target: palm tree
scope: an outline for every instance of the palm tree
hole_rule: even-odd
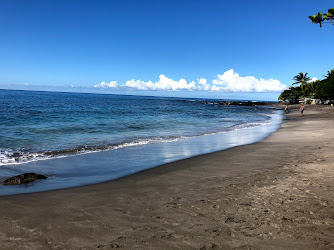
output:
[[[300,84],[300,87],[303,92],[305,85],[309,80],[310,82],[310,78],[308,77],[307,76],[308,73],[306,73],[300,72],[298,75],[294,76],[293,80],[296,81],[293,84],[293,85],[298,84]]]
[[[306,83],[306,88],[311,94],[313,99],[315,97],[316,91],[317,86],[319,82],[319,80],[315,80],[317,81],[314,81]]]

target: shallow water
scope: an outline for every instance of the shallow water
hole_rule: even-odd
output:
[[[32,162],[16,165],[1,166],[0,177],[16,175],[25,172],[35,172],[51,176],[46,180],[38,180],[30,184],[19,186],[0,186],[0,195],[8,195],[12,194],[36,192],[91,184],[119,178],[128,175],[166,163],[198,155],[217,151],[241,145],[249,144],[263,139],[279,128],[283,117],[278,112],[272,116],[271,122],[260,126],[244,128],[231,131],[180,139],[176,139],[168,141],[152,143],[97,152]]]
[[[263,107],[249,107],[213,105],[205,105],[204,100],[196,99],[196,100],[172,98],[87,94],[0,90],[0,165],[14,164],[79,153],[124,147],[141,144],[145,144],[181,138],[234,130],[239,128],[257,126],[270,122],[270,116],[274,110]]]

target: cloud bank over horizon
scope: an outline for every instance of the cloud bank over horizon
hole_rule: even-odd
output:
[[[102,83],[98,85],[94,85],[95,88],[103,88],[101,89],[106,88],[117,88],[118,86],[117,81],[110,81],[110,83],[106,83],[104,80],[103,82],[100,82]]]
[[[118,84],[115,80],[108,83],[104,81],[100,84],[94,86],[94,88],[103,89],[127,89],[140,90],[163,91],[191,91],[224,92],[228,93],[239,92],[255,93],[276,92],[281,92],[287,88],[287,86],[283,84],[278,80],[272,78],[267,80],[260,78],[259,80],[253,76],[242,77],[232,69],[231,69],[220,75],[219,73],[216,78],[211,81],[210,85],[207,79],[202,78],[198,78],[196,82],[192,81],[188,83],[185,79],[175,80],[169,78],[162,74],[159,76],[159,80],[155,82],[151,81],[145,81],[132,79],[127,81],[123,84]]]

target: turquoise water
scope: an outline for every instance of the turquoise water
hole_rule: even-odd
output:
[[[262,139],[279,128],[281,117],[276,110],[265,107],[226,106],[204,104],[206,100],[132,96],[64,93],[0,90],[0,110],[2,115],[0,119],[0,178],[27,172],[36,172],[49,175],[49,179],[22,186],[0,187],[0,195],[41,191],[89,184],[114,179],[172,161],[254,142]]]

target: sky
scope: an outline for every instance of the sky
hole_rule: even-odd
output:
[[[263,0],[116,0],[39,0],[0,0],[0,89],[12,89],[125,94],[228,99],[263,100],[277,100],[280,92],[293,84],[292,78],[300,72],[308,73],[311,78],[323,79],[327,71],[334,68],[334,25],[326,24],[321,28],[310,21],[308,16],[334,8],[334,1],[288,0],[275,1]]]

